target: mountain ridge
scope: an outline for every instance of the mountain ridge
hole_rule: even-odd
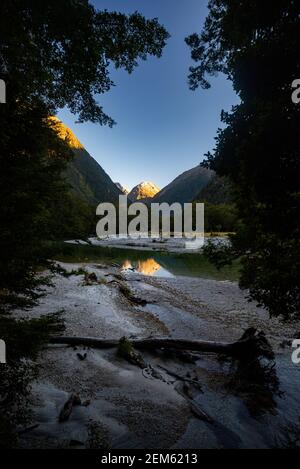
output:
[[[54,123],[54,129],[60,138],[66,142],[74,154],[74,158],[69,162],[64,173],[66,179],[70,186],[72,192],[77,196],[90,205],[95,206],[102,202],[118,202],[118,197],[123,194],[120,190],[101,166],[87,151],[75,135],[61,120],[56,117],[51,117],[50,122]]]
[[[158,194],[154,196],[151,202],[166,202],[170,204],[177,202],[182,203],[180,204],[191,202],[196,198],[201,191],[209,182],[213,177],[215,173],[211,170],[202,167],[199,165],[195,167],[183,172],[170,183],[161,190]]]
[[[124,186],[120,183],[119,182],[115,182],[115,184],[120,191],[125,195],[128,195],[130,191],[129,190],[127,186]]]

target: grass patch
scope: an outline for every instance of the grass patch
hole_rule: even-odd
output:
[[[117,350],[117,355],[123,358],[127,358],[126,359],[134,353],[134,349],[131,343],[126,337],[122,337],[119,341],[118,347]]]

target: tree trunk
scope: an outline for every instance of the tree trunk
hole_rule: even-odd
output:
[[[191,341],[183,339],[159,338],[131,339],[130,342],[135,349],[145,349],[152,350],[164,348],[168,348],[197,351],[203,352],[218,353],[231,356],[263,356],[270,359],[275,357],[267,340],[262,332],[258,332],[253,328],[249,328],[238,341],[229,343],[208,341]],[[100,349],[118,347],[119,340],[102,339],[90,337],[78,337],[58,336],[56,337],[51,337],[49,342],[52,344],[65,344],[74,346],[81,345]]]

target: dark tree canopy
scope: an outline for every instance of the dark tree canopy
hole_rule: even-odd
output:
[[[33,358],[39,349],[48,339],[48,335],[59,326],[58,316],[29,320],[17,320],[7,314],[15,307],[29,307],[35,304],[47,279],[36,272],[39,267],[54,268],[53,263],[48,261],[47,240],[62,236],[85,232],[94,221],[94,210],[72,197],[62,176],[65,165],[71,157],[70,149],[59,137],[49,118],[60,108],[67,107],[82,121],[88,120],[102,124],[114,125],[113,119],[106,115],[98,103],[99,95],[108,91],[113,85],[110,75],[111,66],[120,67],[131,73],[140,60],[145,60],[149,55],[160,56],[169,34],[156,20],[147,20],[138,13],[128,16],[121,14],[95,10],[87,0],[0,0],[0,79],[5,80],[7,87],[7,103],[0,105],[0,260],[0,338],[5,340],[8,348],[7,364],[0,373],[0,401],[6,405],[0,405],[0,446],[7,447],[14,444],[15,424],[24,424],[25,397],[32,374],[30,365],[21,358]]]
[[[194,91],[198,86],[209,87],[209,77],[221,71],[232,81],[233,86],[241,101],[230,113],[222,113],[222,119],[226,127],[218,131],[215,150],[207,155],[206,164],[219,175],[228,177],[233,185],[235,202],[241,223],[236,235],[232,239],[232,250],[221,253],[210,247],[210,254],[220,263],[235,256],[242,256],[242,272],[240,286],[250,289],[250,297],[266,307],[272,315],[290,318],[300,315],[300,290],[299,286],[300,270],[299,220],[300,196],[299,174],[300,166],[300,106],[293,103],[291,97],[293,80],[300,77],[299,49],[300,45],[300,2],[295,0],[280,0],[270,3],[257,0],[210,0],[209,13],[202,33],[189,36],[186,41],[191,48],[196,65],[190,69],[189,84]]]
[[[118,12],[98,11],[86,0],[49,0],[45,1],[27,0],[1,0],[0,5],[0,76],[7,81],[8,97],[29,101],[38,97],[52,112],[67,105],[72,112],[78,114],[80,121],[88,120],[102,124],[113,125],[114,121],[105,113],[95,100],[95,95],[107,92],[114,84],[110,77],[110,66],[121,67],[130,73],[138,64],[139,59],[145,60],[149,54],[160,57],[169,35],[156,19],[148,20],[138,13],[127,16]]]
[[[2,229],[0,235],[1,260],[0,292],[6,292],[4,300],[9,300],[11,291],[29,294],[36,285],[34,273],[37,265],[43,261],[41,242],[52,237],[53,233],[62,232],[61,228],[54,225],[70,211],[76,212],[75,204],[82,213],[87,212],[86,207],[78,207],[78,202],[70,200],[61,176],[64,166],[70,155],[67,147],[55,140],[55,132],[49,128],[48,117],[60,108],[67,107],[83,121],[89,120],[103,124],[113,125],[113,119],[106,115],[97,101],[97,95],[109,91],[113,83],[110,77],[110,66],[122,67],[130,73],[138,64],[139,59],[145,60],[148,55],[160,56],[169,35],[156,19],[148,20],[138,13],[129,16],[114,12],[98,11],[86,0],[59,0],[38,1],[32,0],[1,0],[0,5],[0,78],[5,80],[7,87],[7,104],[0,106],[1,142],[0,152],[1,178],[0,194],[1,200],[0,216]],[[84,231],[78,222],[78,229]]]
[[[138,13],[127,16],[116,12],[98,11],[86,0],[50,0],[46,1],[24,0],[1,0],[0,5],[0,78],[5,80],[7,85],[7,104],[0,106],[0,127],[1,145],[0,149],[1,181],[0,191],[1,203],[0,214],[1,220],[0,247],[1,251],[0,268],[0,291],[8,293],[0,297],[0,304],[10,302],[10,291],[30,295],[36,285],[35,268],[45,260],[41,242],[63,232],[61,220],[65,219],[65,227],[70,219],[75,217],[75,213],[88,213],[88,207],[82,207],[76,200],[71,200],[61,175],[66,162],[71,157],[67,147],[58,141],[49,125],[48,117],[60,108],[67,107],[78,116],[80,121],[90,121],[111,125],[115,122],[106,115],[97,101],[97,95],[107,92],[113,85],[110,75],[111,66],[120,67],[131,73],[138,64],[139,59],[145,60],[149,55],[160,56],[169,36],[165,28],[158,23],[157,19],[148,20]],[[77,220],[77,231],[84,231],[81,220]],[[69,235],[76,224],[76,219],[68,231]]]

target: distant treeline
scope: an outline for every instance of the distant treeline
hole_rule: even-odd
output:
[[[216,175],[210,181],[201,191],[197,198],[197,202],[203,202],[205,205],[205,232],[210,232],[214,231],[221,232],[233,232],[237,230],[238,218],[237,212],[233,202],[232,189],[228,180],[224,177],[220,177]]]

